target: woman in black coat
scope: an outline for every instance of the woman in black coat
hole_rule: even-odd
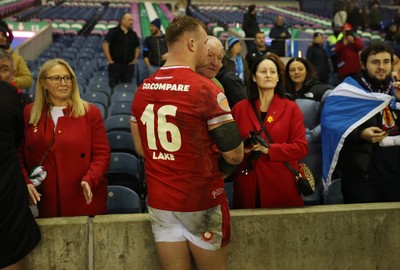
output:
[[[314,66],[307,60],[303,58],[292,58],[286,63],[285,76],[285,85],[287,94],[291,99],[295,101],[302,111],[304,118],[304,125],[306,128],[306,137],[308,144],[308,154],[302,161],[307,164],[310,168],[316,181],[316,191],[311,195],[302,197],[305,204],[320,204],[322,196],[322,156],[321,133],[320,115],[325,99],[333,87],[322,83],[318,80]]]

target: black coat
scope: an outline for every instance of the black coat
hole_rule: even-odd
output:
[[[396,201],[400,201],[400,146],[392,146],[382,147],[377,143],[372,143],[361,138],[361,134],[364,129],[372,126],[382,128],[382,116],[380,112],[370,118],[355,129],[346,137],[344,144],[339,156],[338,168],[341,174],[343,195],[346,203],[371,202]],[[392,109],[395,124],[400,127],[400,112]],[[362,86],[362,78],[367,78],[363,75],[359,75],[354,77]],[[374,93],[381,90],[372,86]]]
[[[288,28],[284,25],[274,25],[271,29],[269,36],[269,37],[274,40],[271,42],[271,51],[275,53],[279,56],[285,56],[285,51],[286,47],[285,40],[291,38],[291,34],[289,33]],[[282,38],[281,35],[282,33],[286,33],[286,34],[285,38]]]
[[[22,110],[18,98],[17,89],[13,86],[3,81],[0,81],[0,122],[1,126],[0,131],[0,196],[1,200],[0,209],[0,269],[17,262],[27,255],[36,245],[40,239],[40,232],[29,208],[28,193],[17,153],[17,148],[21,142],[24,128]]]
[[[255,47],[254,47],[249,50],[248,51],[246,55],[246,59],[248,67],[251,69],[252,66],[255,61],[259,58],[263,56],[268,52],[270,51],[270,47],[268,46],[266,46],[266,49],[262,51],[259,50]]]
[[[234,108],[233,107],[237,102],[241,100],[246,99],[246,91],[244,86],[242,83],[241,79],[234,73],[230,71],[224,66],[222,66],[222,67],[216,76],[216,77],[220,83],[221,83],[224,88],[225,94],[228,100],[228,101],[230,108]]]
[[[306,55],[306,59],[310,61],[312,63],[316,70],[319,78],[321,82],[326,83],[329,81],[330,68],[327,54],[325,50],[321,45],[313,43],[308,49]]]
[[[245,33],[245,36],[248,37],[254,38],[257,32],[261,31],[260,30],[257,20],[256,16],[250,13],[245,13],[243,17],[243,21],[242,28]]]

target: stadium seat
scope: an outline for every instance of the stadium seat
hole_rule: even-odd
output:
[[[123,152],[136,155],[134,144],[131,132],[125,131],[111,131],[107,133],[107,135],[108,139],[111,150],[111,152]]]
[[[132,102],[114,102],[116,103],[111,103],[111,104],[108,109],[108,116],[121,114],[130,115],[131,113],[131,106]]]
[[[342,204],[343,202],[343,196],[341,192],[341,179],[333,179],[331,184],[327,192],[324,192],[324,204]]]
[[[135,93],[137,89],[137,87],[136,83],[119,83],[121,84],[117,84],[114,88],[114,92],[131,92]]]
[[[85,77],[80,75],[76,75],[76,79],[79,84],[86,85],[88,84],[88,79]]]
[[[95,102],[90,102],[94,105],[99,109],[102,115],[103,121],[106,117],[106,109],[103,104]]]
[[[108,117],[105,120],[105,127],[107,132],[113,131],[115,130],[131,132],[130,125],[130,115],[113,115]]]
[[[130,92],[123,92],[119,91],[121,92],[114,92],[111,97],[111,103],[122,102],[132,102],[134,97],[134,93]]]
[[[94,92],[103,93],[107,95],[107,97],[110,97],[112,92],[111,88],[109,87],[108,82],[103,82],[101,83],[90,83],[85,87],[87,92]]]
[[[141,202],[138,194],[134,191],[124,186],[113,185],[108,186],[107,203],[107,207],[110,214],[116,214],[137,213],[142,213],[141,206]]]
[[[89,84],[106,84],[108,87],[109,83],[108,73],[109,72],[105,71],[97,70],[90,79]]]
[[[92,76],[91,72],[87,70],[82,70],[78,68],[80,67],[76,68],[75,73],[75,74],[77,77],[81,77],[85,78],[85,83],[82,85],[86,85],[89,80]]]
[[[82,93],[85,93],[86,91],[86,87],[84,85],[77,83],[78,88],[79,90],[79,92],[82,96]]]
[[[89,102],[98,103],[102,104],[105,108],[108,108],[109,101],[108,97],[105,93],[99,92],[89,92],[91,91],[81,94],[82,99]]]
[[[139,194],[142,189],[140,183],[139,178],[138,165],[139,165],[137,157],[132,154],[125,153],[121,152],[111,152],[111,156],[109,169],[107,172],[107,177],[109,185],[119,185],[130,188],[135,191]]]

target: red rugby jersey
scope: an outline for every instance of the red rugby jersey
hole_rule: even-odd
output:
[[[165,210],[178,211],[199,211],[218,205],[221,201],[226,199],[224,189],[224,182],[218,167],[219,152],[213,147],[215,143],[210,136],[208,127],[216,124],[233,121],[226,97],[216,85],[208,79],[196,73],[187,66],[171,66],[161,68],[152,76],[144,81],[137,91],[131,108],[132,120],[138,124],[145,158],[146,181],[148,189],[148,204],[152,207]]]

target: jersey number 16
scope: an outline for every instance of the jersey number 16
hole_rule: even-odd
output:
[[[148,145],[149,149],[153,150],[157,150],[156,137],[158,137],[160,144],[164,150],[170,152],[174,152],[179,150],[181,146],[181,135],[178,127],[174,124],[170,122],[167,122],[167,116],[171,116],[175,117],[177,109],[177,107],[172,105],[165,105],[159,108],[157,112],[154,111],[154,104],[148,104],[145,109],[140,119],[142,123],[146,126],[146,132]],[[170,140],[168,140],[168,132],[170,135]]]

